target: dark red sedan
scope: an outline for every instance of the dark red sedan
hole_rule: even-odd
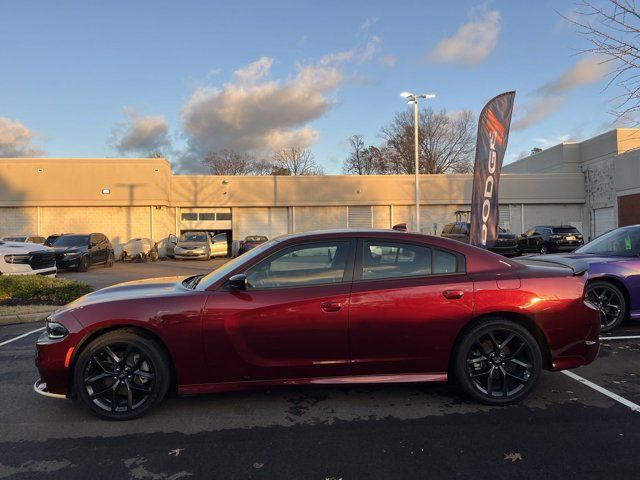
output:
[[[449,239],[395,231],[357,230],[294,234],[269,241],[204,276],[162,278],[120,284],[91,293],[53,314],[37,344],[37,364],[41,377],[35,385],[36,391],[46,395],[78,398],[96,414],[113,419],[129,419],[145,413],[174,388],[181,394],[195,394],[283,384],[445,381],[452,376],[469,396],[489,405],[505,405],[519,401],[532,390],[542,369],[563,370],[592,362],[597,355],[600,326],[599,310],[584,300],[587,264],[526,265]]]

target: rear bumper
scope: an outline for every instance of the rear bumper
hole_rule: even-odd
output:
[[[587,302],[584,302],[586,309],[584,316],[582,318],[582,334],[576,336],[575,340],[555,349],[555,351],[552,345],[552,370],[562,370],[575,368],[592,363],[597,357],[600,346],[599,336],[600,334],[601,312]]]

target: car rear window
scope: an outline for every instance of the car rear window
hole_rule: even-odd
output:
[[[552,229],[554,234],[580,234],[579,230],[577,228],[573,227],[563,227],[559,228],[554,228]]]

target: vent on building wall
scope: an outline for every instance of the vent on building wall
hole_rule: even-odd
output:
[[[372,228],[373,223],[372,214],[372,206],[348,206],[348,228]]]

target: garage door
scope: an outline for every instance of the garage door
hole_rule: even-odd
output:
[[[614,213],[614,207],[607,207],[609,208],[594,209],[594,233],[595,237],[603,234],[612,229],[616,228]]]
[[[285,207],[267,207],[263,208],[235,208],[233,213],[234,217],[234,239],[241,240],[250,235],[262,235],[266,236],[270,239],[282,235],[287,234],[289,229],[288,222],[288,209]]]

